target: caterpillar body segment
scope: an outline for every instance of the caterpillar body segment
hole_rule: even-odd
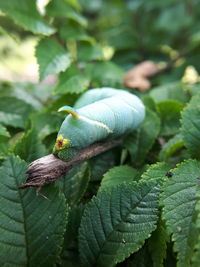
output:
[[[65,161],[69,161],[82,149],[98,141],[105,141],[115,139],[123,136],[137,129],[145,117],[145,108],[141,100],[136,96],[126,91],[112,88],[102,88],[98,89],[93,89],[88,91],[82,95],[73,108],[66,106],[60,108],[59,111],[66,111],[70,113],[65,119],[62,124],[57,137],[53,152],[56,155],[61,159]]]

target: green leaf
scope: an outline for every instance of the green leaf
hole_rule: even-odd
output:
[[[147,181],[152,179],[156,180],[159,184],[166,179],[166,174],[169,170],[169,167],[165,164],[167,163],[162,162],[158,162],[158,163],[150,165],[150,167],[141,175],[142,180],[147,180]]]
[[[18,141],[22,138],[25,132],[23,131],[18,131],[20,132],[16,131],[18,132],[16,133],[10,138],[9,142],[12,147],[14,147]]]
[[[97,1],[89,0],[79,0],[79,4],[80,2],[82,9],[83,7],[83,10],[89,13],[94,14],[99,11],[102,6],[103,8],[103,4],[102,0],[95,0]]]
[[[78,50],[78,54],[77,56],[79,61],[87,61],[96,60],[100,60],[104,59],[103,51],[101,46],[98,44],[91,44],[87,42],[82,42]]]
[[[159,159],[162,161],[164,161],[171,156],[180,149],[184,147],[184,143],[183,138],[181,134],[178,134],[173,137],[166,143],[164,145],[161,150],[159,154]]]
[[[0,203],[1,201],[0,212],[1,221],[0,228],[0,262],[1,266],[53,266],[57,261],[61,250],[61,246],[63,242],[63,237],[66,225],[68,207],[65,202],[64,196],[53,186],[47,186],[42,192],[48,199],[48,200],[40,196],[37,196],[34,189],[19,190],[18,186],[23,183],[26,177],[25,172],[28,165],[17,157],[10,155],[6,160],[0,170]]]
[[[6,137],[10,137],[10,135],[6,128],[2,125],[0,123],[0,136]]]
[[[179,101],[183,103],[185,103],[189,100],[189,96],[187,95],[186,91],[184,91],[182,84],[178,81],[179,82],[168,83],[155,88],[150,91],[150,95],[157,103],[162,102],[166,100],[174,100]]]
[[[76,267],[80,266],[80,259],[78,249],[78,242],[77,237],[80,224],[83,213],[84,206],[82,205],[78,205],[80,206],[73,206],[70,210],[68,218],[68,222],[65,234],[65,238],[64,242],[63,251],[61,257],[61,266],[65,266]]]
[[[200,85],[199,81],[198,83],[191,85],[192,84],[187,85],[189,84],[184,85],[185,87],[186,92],[190,95],[193,96],[200,94],[199,93]]]
[[[89,77],[88,77],[83,74],[79,74],[72,77],[70,77],[63,85],[63,81],[61,79],[61,84],[62,84],[59,89],[59,93],[62,93],[60,92],[64,91],[64,93],[77,93],[77,94],[81,93],[86,90],[89,86],[90,81]],[[63,90],[64,88],[65,86],[65,91]],[[58,86],[59,88],[59,85]]]
[[[160,31],[164,30],[172,32],[172,33],[175,32],[175,33],[188,26],[192,22],[192,18],[188,16],[187,15],[187,10],[186,12],[185,7],[181,1],[179,5],[177,5],[169,6],[168,8],[163,10],[164,11],[160,13],[158,17],[156,26]],[[182,18],[185,17],[185,19],[183,22]]]
[[[51,0],[46,9],[48,15],[54,16],[57,17],[65,17],[74,21],[85,27],[87,26],[87,21],[85,17],[84,17],[78,12],[74,9],[64,0]]]
[[[83,214],[84,206],[85,205],[81,204],[77,206],[73,205],[70,209],[68,217],[68,223],[66,229],[64,243],[63,247],[63,251],[61,255],[62,265],[60,266],[72,266],[70,267],[76,266],[80,266],[80,259],[78,249],[78,241],[77,237],[81,220]]]
[[[136,176],[137,172],[136,170],[128,166],[118,166],[113,168],[112,168],[106,173],[105,173],[100,186],[99,191],[101,191],[110,187],[118,185],[125,182],[130,182],[134,181],[134,177]]]
[[[46,110],[44,111],[51,113],[57,112],[59,108],[65,105],[74,106],[74,104],[77,100],[78,99],[78,95],[74,94],[67,94],[60,96],[56,97],[56,100],[53,101],[49,103],[49,104]],[[59,113],[58,114],[62,115],[62,116],[64,120],[65,116]]]
[[[90,79],[88,75],[83,74],[73,66],[71,68],[65,72],[61,73],[59,77],[59,81],[55,88],[54,89],[54,93],[56,94],[63,95],[61,94],[71,93],[69,94],[75,93],[77,94],[82,92],[88,88],[90,83]]]
[[[109,188],[100,192],[97,197],[93,197],[91,201],[85,208],[81,223],[79,234],[79,242],[80,254],[83,266],[111,266],[122,261],[141,247],[145,240],[156,227],[155,226],[157,220],[158,206],[158,200],[159,188],[153,180],[146,182],[123,184]]]
[[[77,10],[81,10],[82,7],[81,6],[78,0],[67,0],[65,1]]]
[[[169,240],[169,236],[167,235],[166,228],[162,220],[160,219],[159,219],[157,228],[153,233],[148,242],[149,248],[153,262],[153,266],[155,267],[159,267],[163,266],[163,261],[166,257],[167,251],[167,244],[166,244]],[[145,179],[146,181],[154,179],[160,186],[162,184],[169,179],[166,177],[167,171],[168,173],[169,167],[163,162],[158,162],[160,163],[152,164],[147,170],[147,171],[142,174],[141,178],[144,182]]]
[[[125,263],[121,263],[123,264],[121,265],[125,264],[126,267],[144,267],[148,266],[149,267],[153,267],[153,265],[150,253],[149,253],[147,244],[143,244],[145,245],[138,251],[133,254],[127,259]]]
[[[41,110],[48,101],[48,104],[51,99],[52,101],[52,88],[53,87],[48,84],[35,84],[27,82],[23,82],[25,83],[13,83],[4,85],[0,84],[1,85],[0,90],[0,95],[3,96],[15,97],[29,104],[35,108],[33,109],[40,110]]]
[[[27,162],[31,162],[41,157],[46,155],[47,153],[45,146],[43,145],[39,139],[36,131],[32,129],[33,130],[29,130],[17,143],[14,148],[14,152],[15,154],[20,156],[21,159],[23,159]]]
[[[0,123],[11,126],[16,127],[24,128],[30,114],[33,110],[32,106],[31,106],[23,101],[14,97],[0,97],[0,108],[1,106],[0,115]]]
[[[86,162],[82,164],[75,167],[66,175],[59,179],[56,183],[64,194],[67,200],[67,201],[70,205],[74,205],[78,203],[84,194],[87,188],[88,183],[90,178],[89,168],[88,167],[88,163]]]
[[[1,136],[0,137],[0,159],[2,159],[6,157],[8,153],[9,145],[9,141],[7,137]]]
[[[149,247],[149,251],[150,251],[153,262],[153,266],[156,267],[162,267],[164,259],[166,259],[167,255],[167,242],[169,242],[169,236],[166,231],[166,227],[163,221],[159,220],[157,229],[153,232],[151,237],[150,238],[148,243]]]
[[[36,104],[36,101],[40,103],[40,109],[38,104],[37,106],[38,106],[37,110],[41,110],[42,107],[45,107],[43,106],[49,103],[49,101],[50,101],[54,99],[52,95],[52,85],[39,83],[40,84],[36,84],[26,83],[24,84],[19,84],[15,85],[18,87],[19,85],[19,90],[17,91],[23,90],[25,90],[20,93],[22,94],[18,97],[24,97],[23,100],[26,99],[27,102],[32,103],[32,104],[35,108]],[[27,98],[27,95],[23,92],[26,91],[29,96],[28,100]],[[34,100],[31,100],[30,97],[31,96]]]
[[[163,136],[168,136],[172,135],[177,134],[180,126],[180,113],[184,106],[183,105],[183,104],[177,101],[173,100],[165,100],[167,101],[159,102],[157,105],[158,111],[159,109],[159,113],[161,120],[161,130],[160,135]]]
[[[64,71],[70,66],[71,62],[70,54],[63,49],[56,41],[50,38],[45,38],[41,40],[40,41],[36,48],[36,55],[39,66],[40,80],[44,80],[43,79],[50,74],[56,74],[62,71]]]
[[[38,113],[34,113],[31,117],[32,128],[34,128],[37,133],[37,135],[40,139],[44,139],[47,136],[53,133],[55,133],[59,131],[63,119],[62,118],[62,117],[56,114],[53,114],[45,112],[40,112]]]
[[[200,228],[200,188],[198,187],[196,195],[196,198],[197,202],[195,207],[195,211],[197,215],[197,217],[195,221],[195,226],[198,231],[197,236],[197,240],[195,246],[194,253],[192,257],[192,264],[193,262],[192,266],[194,267],[198,267],[199,266],[200,258],[200,230],[199,232]]]
[[[140,165],[145,159],[145,158],[152,147],[154,143],[156,138],[158,135],[160,131],[160,120],[156,113],[148,109],[147,108],[145,119],[138,131],[134,133],[130,135],[129,135],[125,142],[125,146],[128,150],[130,153],[132,160],[136,165]]]
[[[92,44],[93,43],[95,43],[95,39],[88,35],[84,28],[76,22],[68,20],[65,24],[62,24],[59,29],[60,35],[63,41],[73,41],[71,40],[80,41],[86,41]],[[80,50],[81,48],[80,44],[77,52],[79,52],[79,48]]]
[[[199,154],[200,148],[200,93],[192,98],[188,106],[183,110],[182,114],[181,125],[182,123],[181,132],[182,136],[186,146],[194,157],[200,159],[200,152]]]
[[[73,246],[76,245],[78,249],[78,246],[77,237],[80,224],[84,209],[84,205],[82,204],[78,205],[73,205],[70,209],[68,217],[68,223],[66,228],[64,244],[65,249],[69,249]],[[75,243],[77,244],[74,244]]]
[[[59,266],[63,267],[67,266],[68,267],[77,267],[81,266],[80,263],[79,255],[78,251],[74,249],[74,246],[73,248],[66,250],[63,252],[61,260],[59,263]]]
[[[5,157],[7,155],[9,146],[8,142],[10,135],[6,128],[4,126],[0,124],[0,159]]]
[[[105,62],[88,63],[86,67],[86,73],[92,79],[92,83],[94,87],[99,86],[107,86],[111,87],[122,86],[123,82],[124,72],[119,66],[111,62],[109,62],[103,61]]]
[[[113,152],[115,151],[110,150],[96,156],[89,160],[91,169],[91,180],[94,181],[100,181],[105,173],[116,164],[116,153]]]
[[[161,202],[163,205],[163,217],[166,222],[167,229],[172,235],[172,239],[174,242],[174,249],[178,254],[178,266],[189,266],[194,245],[191,235],[192,230],[193,226],[192,224],[195,206],[196,200],[195,196],[198,185],[197,182],[197,178],[200,177],[200,163],[194,160],[188,160],[176,166],[178,167],[172,170],[173,175],[171,179],[169,179],[163,188],[163,194],[162,192]]]
[[[11,18],[13,19],[15,23],[19,25],[25,29],[31,31],[36,34],[40,34],[49,35],[53,34],[56,30],[54,28],[49,26],[46,22],[44,22],[42,18],[38,12],[36,8],[36,1],[28,0],[8,0],[6,1],[0,1],[0,9]]]
[[[155,112],[157,112],[156,107],[156,103],[152,97],[148,95],[141,95],[141,96],[143,103],[145,106],[146,107],[151,110]]]
[[[32,92],[28,92],[27,88],[29,87],[28,83],[27,86],[24,84],[16,83],[12,83],[12,85],[2,86],[0,88],[0,93],[1,97],[5,96],[14,97],[24,101],[32,106],[37,110],[42,108],[43,106],[41,102],[37,99],[34,97]]]
[[[167,251],[167,244],[166,244],[169,240],[169,236],[167,235],[166,228],[163,222],[159,219],[158,226],[156,230],[153,233],[148,242],[149,246],[149,250],[153,261],[153,265],[154,267],[158,267],[163,266],[163,261],[166,257]],[[158,162],[160,163],[153,164],[142,174],[141,178],[144,182],[145,179],[147,181],[153,179],[159,184],[163,184],[168,178],[166,177],[167,171],[168,173],[169,167],[163,162]]]
[[[7,31],[9,30],[4,29],[1,25],[0,27],[0,33],[5,36],[13,40],[14,42],[19,43],[19,41],[18,37],[14,34],[10,32]]]

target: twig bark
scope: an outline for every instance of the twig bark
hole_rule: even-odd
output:
[[[27,172],[28,176],[24,184],[23,184],[18,188],[23,189],[29,187],[41,187],[46,184],[53,183],[61,176],[68,173],[73,167],[84,161],[89,159],[110,149],[122,144],[122,140],[116,140],[112,141],[109,141],[105,143],[97,143],[90,146],[80,151],[72,160],[67,162],[63,161],[56,157],[52,154],[47,155],[32,162],[29,166]]]

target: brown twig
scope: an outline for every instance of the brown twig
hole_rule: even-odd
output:
[[[184,51],[186,52],[180,52],[180,53],[176,58],[172,59],[171,60],[167,62],[166,66],[163,66],[165,67],[159,69],[159,71],[155,74],[159,74],[163,72],[169,71],[173,68],[177,61],[183,58],[188,55],[189,55],[189,51]]]
[[[112,141],[109,141],[105,143],[97,143],[90,146],[80,151],[72,160],[67,162],[63,161],[56,157],[52,154],[47,155],[32,162],[29,166],[27,171],[28,177],[24,183],[18,188],[23,189],[29,187],[42,187],[43,185],[55,182],[58,178],[64,174],[66,174],[75,166],[84,161],[89,159],[110,149],[122,144],[122,140],[116,140]]]

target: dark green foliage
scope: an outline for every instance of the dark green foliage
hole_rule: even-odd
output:
[[[146,112],[146,117],[139,130],[132,134],[126,139],[125,145],[128,150],[135,165],[138,165],[142,163],[146,157],[147,153],[149,152],[153,145],[160,131],[160,120],[158,116],[155,112],[152,111],[147,109]]]
[[[7,153],[9,145],[8,142],[10,135],[9,133],[4,126],[0,124],[0,158],[3,158]]]
[[[154,88],[151,90],[150,95],[157,103],[168,100],[169,99],[178,101],[184,103],[188,101],[189,99],[189,97],[186,91],[184,91],[184,87],[181,82],[175,82],[171,83],[168,83],[162,86]]]
[[[159,159],[162,160],[166,160],[176,152],[180,149],[184,147],[184,143],[183,138],[181,134],[176,134],[178,135],[174,135],[167,143],[166,142],[159,154]]]
[[[0,7],[0,9],[4,12],[18,24],[27,30],[31,31],[36,34],[40,34],[49,35],[55,32],[55,29],[47,24],[40,15],[36,7],[36,3],[35,1],[27,0],[10,0],[8,1],[2,1]]]
[[[178,262],[180,266],[188,266],[192,257],[195,243],[197,240],[193,233],[195,227],[193,224],[195,204],[196,204],[196,191],[198,187],[197,179],[199,179],[200,175],[200,163],[196,161],[192,160],[188,160],[178,165],[176,169],[171,170],[173,174],[173,178],[168,181],[163,189],[161,200],[163,206],[163,217],[166,221],[167,229],[170,234],[172,233],[172,239],[175,243],[174,245],[174,249],[178,254]]]
[[[89,76],[80,72],[77,67],[73,66],[71,66],[66,72],[62,72],[59,77],[59,81],[55,88],[54,87],[54,92],[59,95],[62,95],[68,93],[75,93],[77,94],[82,92],[88,88],[90,81],[90,80]]]
[[[110,169],[104,176],[101,182],[100,188],[99,191],[106,189],[110,187],[118,185],[125,182],[128,183],[134,181],[137,174],[137,171],[134,169],[128,166],[124,165],[125,166],[118,166]]]
[[[200,131],[200,94],[197,94],[197,95],[193,97],[184,111],[183,110],[182,117],[182,124],[181,133],[182,133],[185,144],[188,148],[193,156],[199,159],[200,157],[200,152],[199,154],[200,146],[200,141],[199,137]]]
[[[21,100],[13,97],[0,97],[0,105],[1,109],[0,116],[0,123],[4,124],[4,125],[16,127],[25,128],[25,125],[29,115],[30,115],[31,112],[33,112],[33,108],[28,104]]]
[[[176,134],[178,132],[180,125],[179,121],[180,119],[180,113],[184,106],[183,105],[183,104],[177,101],[173,100],[165,100],[167,101],[160,102],[157,104],[158,112],[160,116],[161,120],[161,128],[160,135],[163,136],[168,136]]]
[[[25,160],[30,163],[38,158],[46,155],[47,153],[46,149],[45,147],[37,136],[37,132],[34,130],[29,130],[16,144],[14,148],[14,152],[15,154],[20,156],[20,158]]]
[[[36,56],[38,59],[40,78],[40,80],[42,80],[47,76],[50,74],[58,73],[65,70],[70,65],[71,61],[69,54],[64,49],[64,48],[55,41],[50,38],[44,38],[38,43],[36,51]]]
[[[105,173],[111,168],[116,165],[116,152],[115,150],[111,150],[103,153],[97,156],[92,158],[89,162],[90,162],[91,172],[91,180],[96,181],[100,181]]]
[[[178,0],[108,0],[49,0],[43,11],[38,5],[41,1],[31,0],[0,0],[0,53],[1,63],[7,66],[7,56],[12,55],[9,45],[2,49],[1,42],[4,37],[11,38],[19,43],[26,42],[29,38],[35,40],[35,56],[38,65],[39,83],[17,82],[18,78],[14,72],[12,82],[7,81],[8,73],[0,73],[5,80],[0,82],[0,266],[80,267],[84,266],[153,267],[200,267],[200,90],[200,77],[198,73],[200,69],[200,16],[199,1],[195,0],[182,1]],[[38,194],[33,187],[22,190],[18,188],[27,178],[26,171],[29,163],[52,152],[57,134],[66,114],[56,112],[63,105],[73,106],[84,92],[95,87],[110,87],[127,90],[136,95],[143,101],[146,109],[145,119],[139,129],[123,137],[122,145],[101,154],[75,167],[67,174],[59,178],[54,185],[46,185]],[[140,91],[135,88],[126,88],[123,80],[125,72],[145,60],[151,60],[160,67],[167,66],[165,70],[149,79],[151,86],[149,91]],[[50,75],[56,76],[55,82],[51,81]],[[80,141],[84,134],[79,134]],[[12,64],[16,66],[14,58]]]
[[[119,186],[114,186],[102,191],[98,193],[97,197],[93,197],[91,201],[87,206],[82,217],[80,229],[79,233],[80,251],[83,266],[112,266],[117,263],[122,261],[132,253],[138,250],[142,245],[144,241],[155,228],[156,220],[157,222],[159,188],[156,183],[156,182],[152,180],[148,182],[133,183],[124,183]]]
[[[79,165],[75,167],[66,175],[56,182],[58,186],[64,194],[68,203],[71,205],[74,205],[78,203],[81,199],[85,192],[87,188],[90,177],[90,173],[89,168],[87,163],[86,162],[84,163]]]
[[[1,203],[0,214],[1,214],[0,239],[1,248],[0,253],[0,261],[1,265],[6,264],[10,266],[22,265],[21,266],[51,265],[57,261],[59,253],[61,252],[61,246],[63,242],[63,236],[66,225],[66,219],[68,208],[63,194],[54,186],[50,186],[41,191],[48,199],[43,198],[42,196],[36,196],[35,190],[23,191],[17,188],[24,181],[27,164],[18,157],[10,155],[5,161],[0,170],[0,199]]]

